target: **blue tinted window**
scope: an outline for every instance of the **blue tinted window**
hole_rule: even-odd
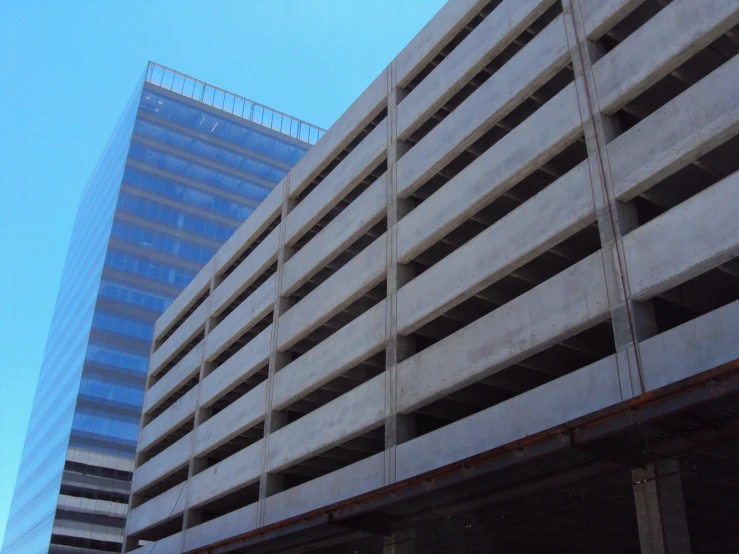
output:
[[[95,313],[93,320],[93,326],[108,331],[133,337],[143,339],[151,339],[153,332],[153,325],[120,316],[99,311]]]
[[[106,264],[119,269],[161,281],[171,283],[183,288],[194,278],[195,274],[194,272],[168,264],[153,261],[141,256],[120,251],[113,249],[109,249],[105,261]]]
[[[129,223],[119,222],[114,222],[111,233],[113,237],[135,245],[154,249],[199,263],[204,264],[208,262],[215,252],[215,249],[196,244],[186,240],[177,238],[165,233],[142,228]]]
[[[100,296],[139,306],[159,312],[163,312],[172,302],[173,298],[146,291],[139,290],[128,285],[123,285],[103,280],[100,285],[99,294]]]
[[[135,372],[145,374],[148,367],[148,357],[144,356],[139,356],[126,352],[119,351],[112,348],[94,344],[90,344],[85,359],[102,364],[119,367],[131,370]]]

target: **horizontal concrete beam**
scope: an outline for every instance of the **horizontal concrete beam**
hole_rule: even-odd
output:
[[[211,300],[211,316],[218,316],[228,304],[241,294],[257,279],[263,274],[266,269],[276,261],[280,230],[280,226],[276,226],[265,238],[213,292]]]
[[[200,368],[204,346],[202,340],[168,372],[158,381],[155,383],[146,391],[143,412],[148,413],[161,405],[169,396],[197,374]]]
[[[676,0],[663,9],[593,66],[600,110],[610,116],[734,26],[739,24],[739,3],[735,0]]]
[[[282,296],[291,294],[311,277],[384,217],[387,205],[387,174],[384,173],[347,207],[283,265],[282,272]]]
[[[293,198],[300,194],[351,141],[387,106],[388,79],[387,70],[383,70],[377,77],[339,118],[321,138],[305,155],[290,172],[290,183],[289,196]]]
[[[261,332],[209,375],[202,381],[200,403],[201,407],[207,407],[219,399],[239,383],[245,380],[265,366],[269,359],[272,323]]]
[[[243,254],[246,250],[269,226],[281,213],[285,183],[284,178],[256,208],[225,244],[219,249],[215,256],[217,266],[215,275],[219,275]]]
[[[339,502],[382,487],[384,483],[384,453],[379,453],[365,459],[313,480],[267,498],[265,504],[264,525],[269,525],[297,515]]]
[[[395,59],[396,80],[399,87],[405,88],[425,67],[480,11],[490,0],[456,0],[446,3],[398,55]]]
[[[384,278],[386,265],[386,234],[383,234],[345,265],[281,316],[279,321],[277,345],[278,350],[284,351],[307,335],[317,327],[370,290]]]
[[[397,162],[398,189],[406,196],[417,189],[524,101],[570,61],[563,17],[559,16],[474,92],[460,105],[425,136],[404,156]],[[398,108],[398,117],[404,116],[414,104],[403,101]],[[413,93],[406,99],[410,100]]]
[[[398,110],[398,137],[403,140],[407,138],[486,66],[549,7],[555,0],[504,0],[458,45],[408,95],[400,104]]]
[[[193,416],[195,411],[198,392],[197,386],[186,393],[171,405],[163,412],[141,429],[138,446],[138,452],[146,452],[157,440],[171,432]]]
[[[249,532],[257,527],[258,504],[254,503],[189,529],[185,530],[184,551],[188,551],[218,542],[224,539]],[[179,552],[179,550],[164,550],[161,552]],[[151,554],[149,551],[141,554]]]
[[[267,471],[277,472],[370,430],[380,425],[384,417],[385,374],[383,373],[351,390],[345,394],[271,434],[268,446]]]
[[[206,338],[205,357],[207,361],[212,361],[235,341],[238,337],[249,329],[272,310],[273,306],[276,288],[276,274],[274,274],[265,281],[208,334]]]
[[[645,387],[648,392],[735,360],[739,358],[739,301],[736,301],[642,342],[639,347]]]
[[[599,251],[531,290],[399,364],[397,376],[397,408],[399,412],[407,413],[516,363],[608,318],[610,313],[603,270],[603,254]]]
[[[186,345],[199,333],[204,329],[208,306],[207,302],[203,302],[195,311],[189,315],[183,324],[157,349],[151,355],[149,367],[149,375],[153,376],[159,373],[164,365],[177,355],[182,349]]]
[[[736,56],[607,145],[615,195],[622,201],[628,201],[739,133],[739,56]]]
[[[396,469],[398,481],[444,466],[504,445],[578,418],[622,401],[615,354],[597,362],[432,432],[399,445],[396,450]]]
[[[401,220],[397,225],[399,262],[406,263],[447,234],[482,208],[501,196],[547,161],[573,143],[582,132],[576,91],[574,85],[569,85],[530,117],[468,166]]]
[[[736,172],[633,231],[624,238],[625,260],[633,297],[645,300],[672,288],[739,255],[739,172]]]
[[[190,432],[173,444],[134,470],[132,481],[131,491],[135,493],[139,492],[156,481],[158,481],[185,467],[188,463],[191,452],[191,442],[193,439],[193,432]]]
[[[287,217],[285,237],[285,244],[292,245],[298,241],[307,231],[321,219],[368,175],[382,160],[386,155],[387,133],[387,119],[385,118],[297,205]]]
[[[408,334],[548,250],[594,221],[596,217],[587,162],[586,160],[552,184],[440,261],[398,291],[397,296],[397,324],[399,333]],[[400,249],[405,245],[404,239],[399,237]]]
[[[209,287],[214,270],[215,263],[213,257],[200,271],[157,320],[154,325],[153,339],[158,340],[168,331],[169,331],[180,318]]]
[[[180,552],[181,533],[179,532],[175,534],[151,543],[130,552],[129,554],[150,554],[166,552],[171,553]]]
[[[195,475],[192,479],[191,483],[189,507],[198,507],[250,484],[258,480],[260,475],[263,446],[261,439],[225,459]]]
[[[186,495],[182,493],[187,484],[183,482],[175,486],[158,496],[131,510],[127,520],[127,525],[126,530],[128,535],[134,535],[180,515],[185,508],[186,500]]]
[[[583,19],[586,35],[591,41],[597,41],[610,30],[633,11],[637,7],[642,4],[645,0],[580,0],[579,6],[582,11],[581,15]]]
[[[251,390],[243,396],[198,426],[196,430],[195,445],[195,455],[202,456],[252,427],[264,419],[265,414],[266,394],[267,387],[265,381]]]
[[[273,409],[280,410],[340,375],[347,370],[381,350],[384,346],[386,305],[383,300],[310,350],[275,374],[272,396]]]

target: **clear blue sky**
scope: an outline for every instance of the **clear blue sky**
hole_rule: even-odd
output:
[[[0,544],[3,537],[34,391],[78,200],[89,175],[148,60],[152,60],[323,127],[328,127],[445,2],[441,0],[250,0],[235,1],[71,0],[64,1],[4,0],[0,4],[0,257],[4,266],[0,275]]]

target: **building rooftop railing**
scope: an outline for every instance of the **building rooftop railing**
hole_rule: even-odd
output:
[[[311,144],[315,144],[326,131],[316,126],[248,99],[209,84],[154,62],[149,62],[146,74],[146,81],[199,101],[216,108]]]

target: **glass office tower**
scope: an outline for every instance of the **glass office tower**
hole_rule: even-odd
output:
[[[154,321],[323,132],[320,128],[150,62],[84,191],[75,222],[44,355],[1,554],[120,552]]]

